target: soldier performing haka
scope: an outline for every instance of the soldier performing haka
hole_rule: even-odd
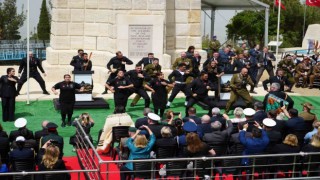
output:
[[[31,77],[35,79],[39,84],[44,94],[50,95],[46,88],[45,82],[38,71],[37,69],[38,67],[45,77],[46,75],[46,74],[39,59],[34,57],[32,52],[29,52],[29,59],[30,57],[29,66],[29,77]],[[17,92],[18,96],[20,93],[19,93],[23,85],[27,80],[27,58],[23,58],[21,61],[18,72],[18,76],[19,78],[21,73],[23,69],[23,71],[22,75],[19,81],[18,80]]]
[[[117,76],[109,81],[106,82],[105,87],[115,94],[114,95],[115,110],[119,108],[120,107],[126,108],[128,98],[130,94],[130,93],[129,89],[134,87],[134,86],[128,78],[124,77],[124,71],[122,70],[118,70]]]
[[[135,93],[141,96],[145,101],[145,107],[148,108],[150,104],[150,99],[144,88],[143,83],[145,79],[148,79],[148,75],[144,72],[143,73],[141,65],[136,64],[135,70],[131,70],[125,73],[125,76],[129,78],[129,80],[133,83],[134,87],[135,88],[130,89],[129,95],[128,98],[131,94]]]
[[[208,92],[209,90],[213,90],[214,88],[213,84],[208,80],[208,73],[203,71],[200,77],[193,80],[189,86],[190,90],[192,94],[189,99],[186,108],[186,116],[189,116],[188,112],[189,108],[199,101],[201,101],[205,103],[205,104],[209,106],[209,115],[211,111],[211,110],[214,106],[214,105],[213,101],[210,100],[208,96]]]
[[[73,57],[71,63],[70,61],[70,65],[74,67],[74,71],[81,71],[83,58],[83,53],[84,53],[83,49],[79,49],[78,51],[78,55]]]
[[[246,107],[251,107],[252,105],[252,98],[249,93],[249,92],[246,87],[247,84],[254,86],[254,84],[250,77],[249,75],[248,77],[248,70],[245,68],[243,68],[240,73],[236,74],[235,73],[231,79],[230,85],[231,89],[231,95],[230,99],[227,103],[225,111],[226,114],[228,114],[231,107],[238,99],[238,97],[240,97],[245,101],[246,105]]]
[[[297,65],[295,69],[296,72],[294,77],[296,85],[294,86],[298,88],[301,87],[306,88],[307,86],[307,80],[309,76],[311,73],[311,68],[312,68],[309,62],[310,59],[308,57],[304,57],[303,62]],[[303,81],[301,85],[299,83],[299,79],[302,78],[303,78]]]
[[[159,60],[158,58],[154,58],[152,64],[149,64],[145,66],[144,67],[145,72],[148,76],[147,80],[146,78],[145,81],[146,82],[148,82],[153,79],[156,78],[156,74],[160,72],[161,72],[161,66],[159,64]],[[138,94],[137,94],[132,101],[133,102],[129,105],[132,107],[134,107],[140,99],[142,97]]]
[[[111,58],[107,65],[107,69],[109,70],[110,75],[107,81],[109,81],[113,79],[117,76],[119,70],[122,70],[125,74],[126,70],[125,65],[132,65],[133,63],[133,62],[122,54],[121,51],[117,51],[115,57]],[[105,91],[101,94],[107,94],[107,89],[105,89]],[[111,65],[113,66],[111,69]]]
[[[181,91],[185,94],[186,98],[185,106],[187,103],[191,94],[190,89],[186,88],[187,87],[186,80],[189,75],[186,71],[186,64],[182,63],[180,65],[179,63],[178,69],[173,71],[168,77],[169,81],[174,84],[174,85],[173,89],[166,106],[168,107],[166,108],[170,108],[171,103],[179,92]],[[173,81],[172,77],[173,78],[174,76],[175,80]]]
[[[313,88],[313,84],[316,78],[319,80],[320,80],[320,60],[318,60],[316,65],[314,67],[313,65],[312,74],[310,76],[310,80],[309,89],[312,89]]]
[[[84,53],[83,56],[83,60],[81,64],[81,71],[91,71],[92,67],[92,61],[88,58],[88,54],[86,53]]]

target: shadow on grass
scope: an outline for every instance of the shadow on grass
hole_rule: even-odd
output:
[[[17,113],[15,114],[15,118],[17,118],[29,116],[33,116],[33,114],[28,112],[20,112],[22,113]]]

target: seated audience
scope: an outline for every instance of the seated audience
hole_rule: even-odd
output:
[[[17,130],[11,131],[9,137],[9,141],[12,142],[19,136],[23,136],[26,140],[33,139],[34,139],[34,136],[32,131],[28,130],[26,126],[27,124],[27,120],[24,118],[19,118],[14,122],[14,126],[19,129]]]
[[[41,163],[39,164],[38,169],[40,171],[49,171],[56,170],[60,171],[67,170],[64,161],[61,159],[59,159],[60,154],[59,147],[58,147],[53,143],[49,140],[42,146],[39,151],[39,154],[41,154]],[[59,178],[59,180],[66,180],[70,179],[70,175],[68,174],[57,174],[56,173],[55,178]],[[37,180],[44,180],[46,179],[44,174],[40,174],[42,175],[37,175]]]
[[[304,140],[305,144],[308,144],[312,138],[314,134],[315,134],[317,133],[320,126],[320,122],[318,121],[314,121],[313,124],[314,129],[310,132],[309,132],[305,135]]]
[[[49,122],[47,125],[47,128],[49,133],[48,135],[41,138],[40,144],[41,148],[47,141],[51,140],[52,143],[56,143],[54,144],[59,147],[60,154],[59,155],[60,160],[63,156],[63,154],[64,140],[62,136],[58,135],[58,130],[57,132],[58,125],[54,124],[56,123]]]
[[[172,133],[170,128],[166,126],[164,126],[161,130],[161,132],[162,138],[158,139],[156,139],[155,145],[156,149],[158,147],[177,147],[177,143],[176,139],[172,136]]]
[[[289,119],[287,120],[285,125],[287,133],[290,134],[295,134],[299,131],[304,131],[305,129],[305,123],[303,118],[298,116],[298,110],[294,109],[290,109],[288,113],[287,114],[289,115]],[[299,141],[299,136],[298,139]]]
[[[0,137],[3,137],[8,138],[8,135],[6,131],[4,131],[2,126],[0,123]]]
[[[226,130],[222,130],[221,131],[222,125],[219,121],[214,121],[216,122],[211,123],[211,127],[212,131],[211,133],[205,133],[202,139],[202,140],[208,144],[226,144],[229,136],[230,136],[231,132],[232,132],[233,128],[232,124],[230,120],[228,120],[227,123],[228,128],[224,129]]]
[[[11,164],[16,160],[34,160],[35,157],[34,150],[30,148],[26,148],[25,145],[25,141],[26,139],[22,136],[18,136],[16,139],[16,143],[18,147],[19,148],[14,149],[9,153],[9,157]]]
[[[149,108],[144,108],[144,109],[143,113],[144,117],[137,119],[135,123],[135,126],[137,129],[143,125],[148,125],[148,119],[147,114],[153,111]]]
[[[216,107],[214,107],[211,112],[212,112],[211,122],[217,121],[221,121],[220,122],[222,125],[222,129],[223,131],[226,127],[226,120],[225,115],[222,115],[220,109]]]
[[[252,128],[252,137],[246,137],[246,132],[249,126],[248,124],[243,125],[243,130],[240,131],[239,135],[239,139],[241,143],[244,147],[243,155],[247,155],[258,154],[263,153],[269,142],[269,139],[266,133],[256,121],[254,125],[255,127]],[[249,161],[249,159],[247,158],[243,158],[242,160],[242,164],[244,165],[248,165]]]
[[[292,134],[288,134],[285,138],[283,142],[280,144],[275,145],[272,149],[271,153],[276,154],[296,153],[297,153],[301,150],[300,149],[298,142],[298,139],[296,135]]]
[[[264,106],[262,102],[255,102],[254,105],[254,110],[257,112],[253,115],[253,119],[259,123],[260,125],[264,119],[267,118],[267,114],[264,110]]]
[[[0,173],[3,173],[8,172],[8,168],[6,163],[2,163],[1,158],[0,160]],[[5,175],[4,177],[3,175],[2,178],[6,179]]]
[[[211,133],[212,132],[211,123],[211,119],[209,115],[203,115],[201,119],[201,124],[198,125],[198,126],[201,130],[203,133],[203,134],[207,133]]]
[[[320,152],[320,131],[318,128],[318,132],[312,136],[314,137],[311,138],[311,142],[303,147],[301,151],[306,152]]]
[[[246,118],[243,117],[243,109],[240,107],[236,107],[234,110],[234,118],[230,119],[232,123],[237,123],[241,122],[246,121]]]
[[[201,124],[201,118],[197,117],[196,112],[196,108],[192,107],[191,106],[188,110],[188,114],[189,114],[188,116],[183,118],[183,122],[187,122],[190,120],[188,119],[192,119],[196,124]]]
[[[188,133],[186,137],[187,147],[185,148],[184,155],[187,157],[198,157],[209,156],[213,156],[216,154],[214,150],[210,148],[207,144],[201,141],[197,133]]]
[[[245,108],[243,112],[245,116],[246,122],[248,123],[248,127],[247,131],[250,132],[251,132],[253,127],[254,127],[255,121],[253,118],[253,117],[256,112],[254,109],[250,108]]]
[[[44,120],[41,125],[42,126],[42,130],[36,131],[35,134],[35,138],[37,147],[39,147],[40,139],[44,136],[48,135],[49,134],[48,131],[47,127],[46,127],[49,122],[50,121]]]
[[[242,154],[243,152],[244,147],[241,143],[239,139],[239,135],[242,130],[243,130],[243,126],[248,123],[244,121],[243,122],[239,122],[238,124],[238,128],[239,132],[237,133],[232,134],[229,141],[229,146],[230,154]],[[245,131],[245,137],[247,138],[252,137],[252,133],[250,132]]]
[[[154,144],[156,139],[155,136],[151,130],[148,126],[143,125],[142,128],[146,129],[148,132],[150,136],[150,140],[148,141],[145,135],[146,134],[145,130],[142,130],[138,129],[135,134],[135,135],[131,137],[127,140],[127,144],[130,151],[130,154],[128,160],[138,159],[145,158],[150,158],[150,153]],[[120,172],[121,180],[126,180],[128,175],[130,175],[130,173],[123,171],[132,171],[133,169],[133,163],[129,162],[120,168]]]
[[[315,114],[310,112],[312,111],[310,110],[314,109],[314,108],[311,103],[307,102],[301,104],[303,107],[303,112],[301,112],[298,116],[303,118],[305,122],[307,130],[310,131],[313,129],[313,122],[317,121],[318,120]]]
[[[266,117],[263,121],[263,128],[265,131],[269,139],[269,143],[265,151],[268,153],[270,153],[273,147],[277,144],[281,143],[282,139],[282,136],[280,132],[273,130],[273,128],[276,124],[276,123],[273,119],[267,118]]]

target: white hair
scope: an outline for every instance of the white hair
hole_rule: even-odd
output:
[[[280,84],[278,83],[272,83],[271,85],[272,89],[273,87],[275,91],[276,89],[276,91],[280,89]]]
[[[240,107],[236,107],[234,110],[234,116],[238,117],[242,117],[243,113],[243,109]]]
[[[215,107],[213,108],[212,109],[212,114],[215,115],[220,114],[220,109],[216,107]]]

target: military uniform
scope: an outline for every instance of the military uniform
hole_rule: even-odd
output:
[[[283,59],[285,60],[280,61],[277,66],[279,68],[283,70],[284,72],[284,76],[287,77],[287,78],[292,85],[292,87],[294,83],[295,83],[292,71],[295,69],[295,66],[293,61],[291,60]]]
[[[148,64],[148,65],[144,67],[144,69],[148,76],[152,78],[156,78],[156,73],[160,73],[161,71],[161,65]]]
[[[315,114],[310,112],[304,112],[306,111],[302,112],[298,115],[301,117],[306,121],[317,121],[317,118]]]
[[[180,57],[176,59],[172,66],[172,70],[173,70],[177,69],[178,65],[182,63],[186,64],[186,70],[189,70],[191,72],[193,71],[193,67],[192,60],[187,58],[182,58]]]
[[[212,53],[209,52],[212,56],[213,52],[217,52],[219,49],[221,45],[220,41],[215,39],[216,40],[211,40],[209,43],[209,48],[211,52]]]
[[[245,77],[240,73],[236,74],[235,73],[231,79],[230,86],[232,90],[230,99],[227,103],[226,107],[225,112],[228,113],[231,107],[238,99],[238,97],[240,97],[245,101],[246,105],[246,107],[248,107],[252,106],[252,98],[249,93],[246,87],[247,84],[254,86],[254,84],[250,77],[250,76]]]
[[[303,79],[302,86],[305,87],[307,86],[307,80],[311,73],[311,66],[309,65],[304,64],[306,63],[301,63],[297,65],[295,69],[296,72],[294,77],[296,85],[296,87],[300,87],[299,82],[299,78],[302,77]]]
[[[114,87],[114,99],[115,107],[123,106],[125,108],[127,104],[128,98],[130,94],[130,91],[127,89],[119,89],[119,86],[127,86],[132,84],[132,83],[128,78],[124,77],[125,78],[115,78],[111,80],[106,82],[109,85]]]
[[[0,78],[1,89],[0,87],[0,93],[2,105],[2,119],[4,122],[7,121],[13,121],[15,120],[14,116],[15,108],[15,100],[17,93],[16,87],[16,83],[19,81],[18,77],[14,76],[11,77],[17,81],[17,82],[12,81],[8,79],[10,77],[7,75],[5,75]]]
[[[310,83],[309,88],[312,88],[313,86],[314,81],[316,78],[320,79],[320,64],[318,61],[318,64],[312,67],[312,74],[310,76]]]
[[[71,61],[70,64],[70,65],[74,67],[74,71],[81,71],[82,69],[82,64],[83,58],[81,56],[77,55],[78,56],[74,56]]]

